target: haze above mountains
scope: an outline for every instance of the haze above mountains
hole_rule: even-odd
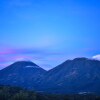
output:
[[[100,61],[86,58],[76,58],[72,60],[68,60],[52,69],[48,71],[45,70],[34,63],[30,61],[20,61],[16,62],[9,66],[1,70],[0,71],[0,85],[6,85],[17,86],[40,92],[47,93],[56,93],[65,94],[82,93],[91,93],[100,94]]]

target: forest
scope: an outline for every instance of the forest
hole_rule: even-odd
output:
[[[5,86],[0,86],[0,100],[100,100],[100,96],[95,95],[91,94],[76,94],[68,95],[64,95],[58,94],[60,95],[56,94],[49,94],[37,93],[32,91],[28,91],[28,90],[17,87]]]

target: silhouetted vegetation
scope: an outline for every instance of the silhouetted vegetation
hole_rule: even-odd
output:
[[[34,92],[29,91],[16,87],[4,86],[0,86],[0,100],[36,100],[36,93]]]
[[[4,86],[0,86],[0,100],[100,100],[100,96],[98,96],[90,94],[76,95],[55,95],[57,94],[53,95],[55,94],[50,95],[52,94],[42,94],[31,91],[26,90],[16,87]]]

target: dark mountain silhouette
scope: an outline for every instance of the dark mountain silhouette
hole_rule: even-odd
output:
[[[88,59],[89,58],[76,58],[72,60],[68,60],[54,68],[48,71],[45,71],[45,70],[41,68],[37,65],[32,62],[27,61],[23,61],[17,62],[7,67],[0,71],[0,84],[2,85],[6,85],[19,86],[24,87],[28,89],[32,89],[38,91],[38,92],[55,93],[71,94],[76,93],[82,94],[87,93],[93,93],[100,94],[100,61]]]
[[[48,71],[48,72],[45,77],[42,78],[44,78],[41,84],[42,90],[47,91],[45,92],[58,93],[77,93],[86,92],[91,93],[89,92],[96,93],[96,92],[100,93],[100,61],[87,59],[88,58],[76,58],[73,60],[68,60],[54,68]],[[44,86],[46,87],[43,87]]]
[[[19,86],[24,87],[30,89],[35,89],[34,87],[36,86],[37,88],[38,84],[38,83],[41,77],[43,77],[44,73],[46,73],[46,72],[45,70],[41,68],[37,65],[30,61],[19,61],[17,62],[16,62],[13,64],[1,70],[0,71],[0,84],[6,85]]]

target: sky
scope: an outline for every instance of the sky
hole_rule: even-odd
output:
[[[96,56],[97,57],[96,55],[100,55],[100,4],[100,0],[0,0],[0,69],[1,69],[12,63],[16,61],[23,60],[30,60],[47,70],[52,68],[58,65],[68,59],[72,59],[78,57],[86,57],[91,58]]]

